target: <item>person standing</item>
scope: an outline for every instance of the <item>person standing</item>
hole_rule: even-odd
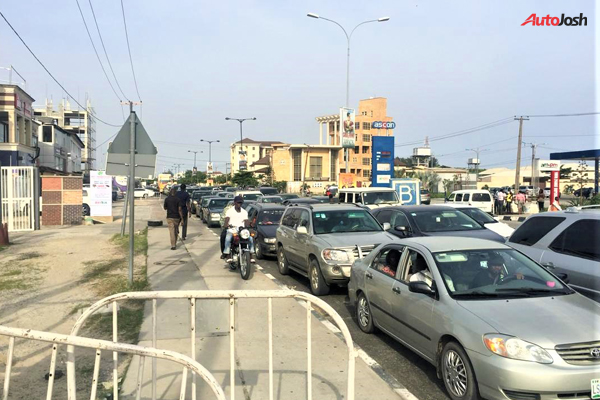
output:
[[[186,190],[186,184],[182,184],[180,187],[180,191],[176,193],[177,197],[181,200],[182,214],[182,240],[186,240],[187,233],[188,217],[191,217],[191,206],[190,202],[191,200],[189,195]]]
[[[549,211],[562,211],[562,209],[559,202],[559,197],[555,197],[553,202],[550,204]]]
[[[537,199],[539,210],[540,213],[544,211],[544,205],[545,199],[544,190],[542,189],[540,189],[537,196]]]
[[[512,209],[511,209],[513,201],[513,195],[511,189],[509,189],[505,199],[506,201],[506,212],[507,214],[511,214],[512,213]]]
[[[505,194],[503,188],[496,193],[496,214],[498,215],[502,215],[504,206]]]
[[[165,198],[164,204],[164,208],[168,214],[166,215],[170,236],[171,250],[176,250],[176,244],[179,231],[179,226],[183,219],[183,213],[181,205],[181,201],[176,195],[176,188],[172,188],[169,193],[169,196]]]
[[[524,209],[524,206],[526,199],[525,195],[521,192],[519,192],[515,195],[515,199],[517,204],[517,209],[519,214],[522,214]]]

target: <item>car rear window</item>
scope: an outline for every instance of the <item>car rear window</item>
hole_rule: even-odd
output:
[[[583,219],[573,223],[562,232],[552,243],[549,247],[555,251],[577,257],[600,261],[600,247],[597,242],[600,232],[600,220]],[[582,234],[583,231],[587,234]]]
[[[480,201],[487,202],[491,201],[491,199],[490,194],[486,193],[474,193],[472,199],[472,201]]]
[[[549,232],[565,220],[565,217],[545,217],[533,217],[524,222],[510,237],[509,242],[529,246],[534,245]]]

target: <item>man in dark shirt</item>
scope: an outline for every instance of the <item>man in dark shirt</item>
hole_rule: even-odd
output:
[[[175,188],[170,189],[170,195],[165,199],[164,204],[164,208],[167,212],[166,216],[168,224],[170,236],[171,246],[171,250],[175,250],[178,234],[178,229],[179,225],[183,219],[183,212],[180,199],[176,195],[177,192]]]
[[[185,184],[180,185],[180,191],[177,192],[176,195],[181,201],[182,213],[182,240],[185,240],[187,235],[187,231],[188,215],[191,217],[190,195],[187,193]]]
[[[504,260],[501,255],[491,256],[487,263],[487,268],[476,275],[470,286],[471,289],[491,285],[497,285],[510,276],[514,276],[514,279],[524,279],[524,275],[519,272],[512,274],[507,273],[505,269]]]

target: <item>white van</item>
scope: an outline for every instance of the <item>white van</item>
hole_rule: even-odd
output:
[[[488,190],[458,190],[451,193],[449,197],[446,200],[446,202],[451,202],[463,205],[473,206],[491,214],[493,210],[493,200],[492,196]]]
[[[395,190],[391,188],[373,187],[366,187],[364,188],[347,188],[339,189],[338,199],[339,197],[339,203],[353,203],[363,205],[371,209],[375,208],[402,205],[398,195]]]
[[[242,196],[244,200],[255,201],[260,197],[264,195],[259,191],[257,190],[237,190],[239,191],[235,191],[234,195],[237,196]]]

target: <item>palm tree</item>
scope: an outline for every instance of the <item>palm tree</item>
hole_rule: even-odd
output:
[[[415,177],[420,180],[422,184],[423,188],[428,189],[431,193],[438,192],[437,188],[439,183],[441,179],[437,173],[429,171],[423,172],[418,172]]]

